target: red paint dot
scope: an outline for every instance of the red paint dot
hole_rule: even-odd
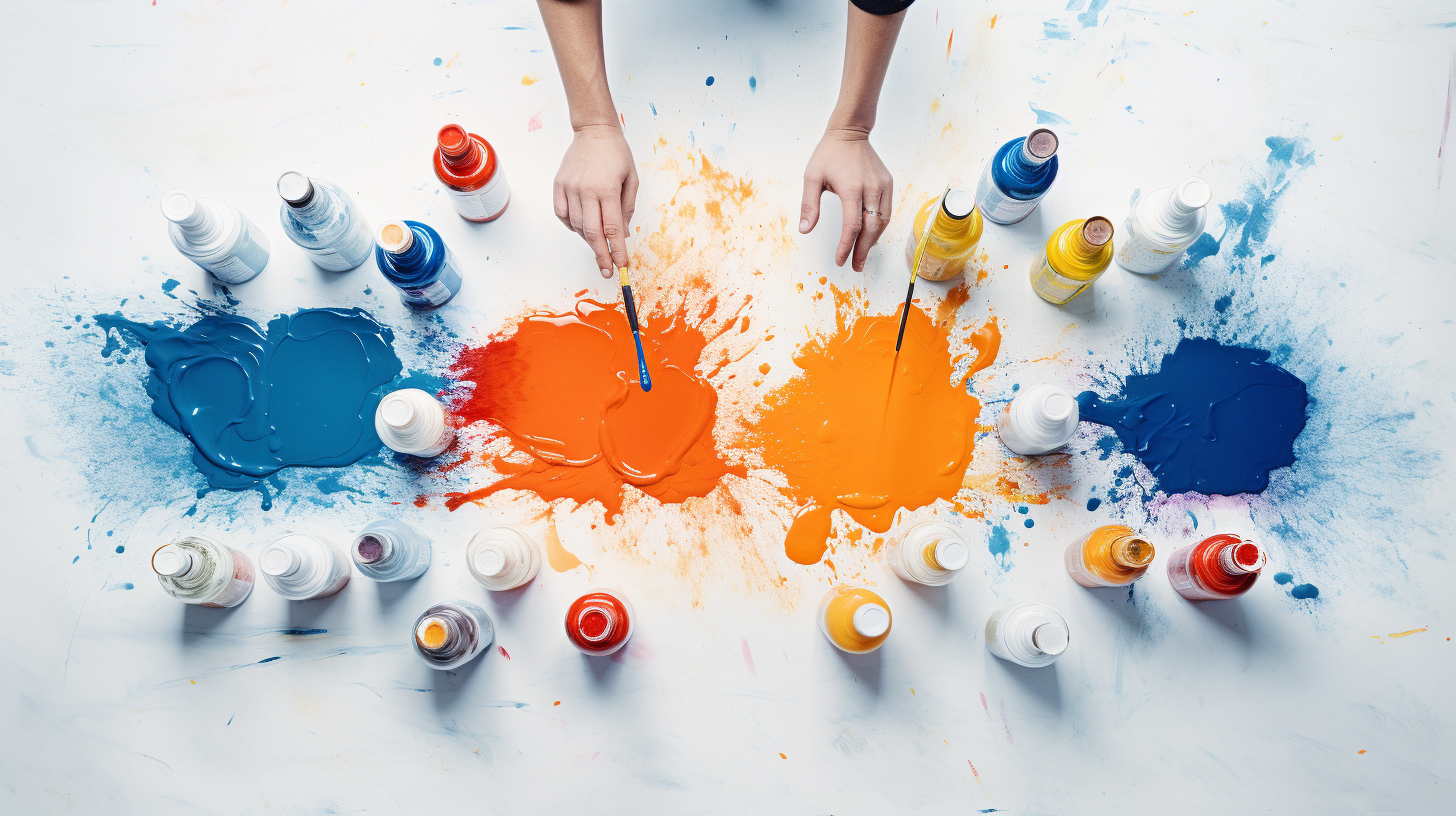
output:
[[[505,659],[510,660],[510,656],[503,646],[498,646],[498,651]]]

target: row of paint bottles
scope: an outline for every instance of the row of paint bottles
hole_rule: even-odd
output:
[[[906,260],[910,270],[915,271],[916,252],[920,245],[921,238],[925,238],[917,276],[928,280],[939,281],[948,280],[962,273],[974,250],[983,231],[983,219],[976,207],[974,194],[968,188],[960,187],[948,191],[942,197],[929,199],[918,212],[906,243]]]
[[[455,438],[455,430],[442,404],[434,397],[420,389],[408,388],[391,392],[380,401],[375,413],[375,430],[382,442],[394,452],[426,458],[434,457],[448,448]]]
[[[328,271],[346,271],[356,268],[371,257],[374,247],[373,233],[369,224],[344,190],[334,183],[321,179],[312,178],[290,170],[279,177],[276,188],[283,202],[280,206],[280,220],[285,233],[295,244],[302,248],[314,264]]]

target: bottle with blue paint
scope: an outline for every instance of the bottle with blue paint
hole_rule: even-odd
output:
[[[310,178],[298,172],[288,171],[277,181],[277,190],[284,203],[280,206],[280,219],[286,235],[306,252],[316,265],[328,271],[345,271],[357,267],[369,258],[374,248],[372,229],[345,191],[336,185],[323,179]]]
[[[403,301],[413,308],[426,311],[444,305],[458,293],[462,283],[461,267],[457,258],[434,229],[420,222],[405,220],[392,220],[382,224],[377,230],[375,260],[381,272],[387,280],[401,291]]]
[[[270,245],[266,237],[256,225],[236,208],[219,199],[210,197],[198,198],[183,190],[171,190],[161,198],[161,211],[169,223],[169,237],[178,251],[225,284],[240,284],[257,276],[268,263]]]
[[[423,574],[430,567],[432,556],[432,542],[427,536],[401,521],[382,519],[369,523],[355,538],[350,548],[352,559],[356,567],[367,577],[380,582],[391,582],[413,579]]]
[[[1058,166],[1056,154],[1059,142],[1055,132],[1040,127],[1026,137],[1019,137],[1003,144],[986,166],[977,188],[976,207],[985,219],[1004,225],[1019,222],[1028,216],[1046,194],[1056,177]]]

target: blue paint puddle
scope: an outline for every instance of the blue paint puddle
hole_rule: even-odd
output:
[[[158,322],[149,325],[128,320],[117,314],[95,317],[108,336],[101,355],[108,356],[126,341],[121,332],[128,332],[146,347],[145,360],[152,370],[146,385],[155,415],[193,442],[193,462],[212,487],[233,490],[261,488],[258,482],[286,467],[338,467],[354,463],[380,448],[372,420],[383,389],[401,372],[401,364],[392,347],[393,333],[357,309],[309,309],[271,320],[265,333],[253,320],[226,314],[207,315],[182,332]]]
[[[1122,393],[1106,401],[1091,391],[1078,395],[1082,419],[1112,427],[1125,450],[1135,455],[1149,468],[1159,488],[1169,495],[1186,492],[1225,495],[1262,492],[1268,485],[1269,472],[1295,463],[1294,441],[1305,426],[1308,398],[1304,382],[1269,360],[1269,351],[1221,344],[1211,339],[1183,338],[1173,353],[1164,355],[1157,373],[1128,375]]]
[[[1290,594],[1293,598],[1304,600],[1317,598],[1319,594],[1318,588],[1311,584],[1306,583],[1296,585],[1291,589]]]
[[[1278,584],[1283,585],[1291,583],[1293,581],[1293,577],[1291,573],[1283,572],[1274,573],[1273,580]]]

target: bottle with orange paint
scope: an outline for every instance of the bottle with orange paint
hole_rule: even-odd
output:
[[[1237,534],[1224,533],[1215,535],[1175,552],[1168,561],[1167,572],[1174,589],[1186,599],[1196,601],[1234,598],[1248,591],[1255,584],[1268,555],[1258,544]]]
[[[914,273],[916,249],[933,211],[935,216],[929,226],[930,232],[920,259],[919,278],[936,281],[947,280],[961,274],[970,259],[983,232],[983,219],[975,204],[975,193],[968,188],[958,187],[950,190],[942,197],[929,199],[919,210],[906,244],[907,264]]]
[[[479,135],[468,133],[461,125],[451,124],[439,130],[433,162],[436,175],[449,194],[456,212],[469,221],[488,222],[500,216],[509,204],[510,190],[498,156],[492,145]]]
[[[494,638],[493,622],[484,609],[473,603],[460,599],[450,599],[431,606],[416,621],[413,640],[415,651],[428,666],[440,670],[452,669],[469,661],[488,649]]]
[[[820,629],[834,646],[846,652],[858,654],[871,652],[879,648],[887,638],[893,622],[888,606],[880,596],[866,588],[841,585],[829,590],[821,601],[817,612]]]
[[[1065,563],[1071,577],[1080,585],[1091,588],[1127,586],[1141,578],[1147,571],[1154,557],[1154,547],[1147,539],[1137,534],[1129,527],[1122,525],[1107,525],[1094,530],[1068,546],[1065,552]]]
[[[924,521],[913,526],[886,548],[886,558],[893,571],[904,580],[932,586],[946,585],[969,563],[970,547],[964,536],[953,526],[944,522]]]
[[[567,612],[565,626],[568,638],[577,649],[588,656],[603,656],[615,653],[627,643],[635,629],[635,616],[631,604],[620,592],[599,588],[580,597],[572,603]]]

